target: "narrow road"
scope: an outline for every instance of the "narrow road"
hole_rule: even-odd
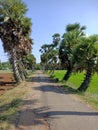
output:
[[[32,80],[33,80],[33,82],[31,86],[29,95],[26,97],[27,103],[25,103],[24,107],[24,111],[20,112],[20,114],[19,121],[17,126],[18,130],[98,130],[98,112],[96,112],[89,106],[78,99],[75,95],[71,94],[67,91],[65,92],[56,86],[58,85],[52,81],[45,75],[42,72],[38,71],[34,76]],[[28,102],[29,99],[29,104]]]

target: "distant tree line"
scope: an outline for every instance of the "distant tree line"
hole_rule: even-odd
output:
[[[12,68],[12,66],[9,61],[5,62],[0,62],[0,70],[11,70]]]
[[[66,26],[65,33],[64,33],[61,38],[59,33],[55,33],[53,36],[53,43],[51,44],[44,44],[42,45],[40,50],[41,54],[41,63],[43,67],[44,70],[48,70],[48,69],[52,70],[49,72],[53,72],[53,70],[58,68],[67,70],[66,71],[66,72],[62,80],[63,80],[67,81],[73,72],[78,73],[76,72],[81,72],[85,71],[85,77],[82,83],[79,87],[78,90],[81,91],[86,91],[86,90],[88,87],[94,73],[97,72],[98,72],[98,35],[96,34],[88,36],[85,33],[86,28],[85,26],[81,26],[80,23],[75,23],[73,24],[69,24]]]

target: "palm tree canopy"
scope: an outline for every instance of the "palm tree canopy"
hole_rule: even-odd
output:
[[[27,9],[25,4],[20,0],[0,0],[0,14],[4,19],[4,21],[6,21],[10,18],[12,20],[16,20],[14,21],[21,19],[26,13]]]

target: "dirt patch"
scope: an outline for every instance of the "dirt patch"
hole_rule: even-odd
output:
[[[0,73],[0,95],[4,94],[4,93],[10,89],[12,89],[14,86],[16,82],[13,76],[13,73]]]

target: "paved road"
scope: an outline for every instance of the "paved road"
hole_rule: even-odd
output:
[[[31,108],[30,106],[29,114],[30,115],[32,115],[32,111],[30,111],[32,109],[33,109],[34,114],[37,116],[35,116],[34,127],[30,130],[98,130],[98,112],[96,112],[89,106],[78,99],[75,95],[71,94],[68,92],[64,92],[59,88],[58,88],[56,83],[52,82],[47,76],[42,73],[39,70],[33,78],[33,83],[34,83],[32,87],[33,93],[33,95],[34,93],[36,98],[35,105],[33,104],[32,108]],[[43,124],[47,127],[45,127],[41,129],[41,125]],[[32,95],[31,97],[34,99],[34,98]],[[23,118],[24,118],[24,116],[20,117]],[[26,130],[28,130],[29,126]],[[28,111],[27,114],[28,116]],[[21,118],[20,121],[21,123]],[[29,117],[28,118],[29,120]]]

